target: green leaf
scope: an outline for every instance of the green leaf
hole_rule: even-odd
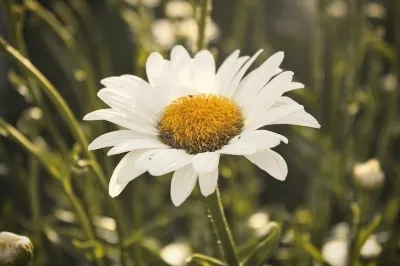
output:
[[[278,245],[280,240],[280,236],[281,232],[280,227],[277,223],[272,222],[268,225],[269,229],[267,235],[259,242],[255,248],[250,251],[250,254],[241,262],[245,266],[253,266],[262,265],[263,262],[272,256],[275,249]]]
[[[195,253],[186,261],[191,264],[188,265],[205,266],[223,266],[224,264],[223,262],[217,259],[216,258],[201,254],[197,254]]]

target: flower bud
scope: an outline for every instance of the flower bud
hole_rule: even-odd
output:
[[[361,253],[361,257],[367,259],[373,259],[377,257],[381,253],[382,249],[381,245],[379,244],[375,235],[373,235],[369,237],[363,245],[360,252]]]
[[[29,238],[12,233],[8,232],[0,232],[0,265],[5,266],[23,266],[28,265],[29,261],[33,258],[33,246]]]
[[[357,163],[353,168],[353,177],[356,184],[365,189],[372,190],[376,189],[381,187],[384,181],[385,176],[381,169],[379,161],[376,159],[371,159],[363,163]]]
[[[176,266],[181,266],[185,265],[185,262],[187,258],[191,255],[192,251],[190,247],[187,243],[183,242],[176,242],[170,244],[166,246],[162,249],[160,254],[163,259],[168,263],[171,265]]]
[[[346,264],[347,259],[348,255],[348,244],[345,240],[339,239],[335,239],[327,242],[323,245],[321,253],[322,253],[322,256],[326,262],[333,266],[345,266]]]
[[[175,0],[173,1],[169,1],[166,5],[165,12],[167,16],[167,17],[174,18],[184,18],[191,17],[193,14],[193,9],[190,3],[186,1],[179,0]]]

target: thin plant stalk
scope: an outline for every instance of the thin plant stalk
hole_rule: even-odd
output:
[[[44,91],[52,102],[59,113],[61,117],[68,127],[75,139],[81,147],[83,152],[89,158],[93,170],[104,192],[108,195],[108,188],[105,176],[93,153],[87,149],[88,145],[88,142],[83,132],[80,127],[78,122],[72,111],[53,85],[31,62],[20,54],[16,49],[9,45],[4,39],[0,37],[0,48],[10,56],[15,62],[28,71],[34,76],[41,85]],[[126,231],[125,226],[120,207],[117,202],[107,197],[107,202],[115,213],[115,217],[117,224],[117,231],[120,239],[123,239],[123,232]],[[120,252],[123,252],[122,244],[119,246]]]
[[[44,100],[37,83],[25,69],[21,68],[21,71],[26,77],[34,99],[38,106],[43,112],[43,118],[52,139],[63,154],[68,154],[68,147],[66,143],[62,137],[60,132],[51,119],[49,109],[47,105]],[[6,17],[10,28],[9,34],[14,43],[18,48],[22,55],[28,58],[25,42],[22,34],[24,21],[23,20],[23,13],[19,19],[17,19],[15,13],[14,15],[12,10],[13,0],[7,0],[3,2]]]
[[[400,67],[400,25],[399,27],[400,19],[400,1],[397,0],[395,4],[395,10],[396,8],[394,19],[395,39],[396,51],[397,49],[395,64],[395,69],[394,73],[397,73],[397,87],[392,90],[387,92],[388,95],[387,100],[388,104],[387,109],[386,121],[385,119],[383,130],[381,134],[380,143],[378,151],[378,155],[381,162],[387,161],[386,160],[392,136],[394,131],[393,128],[396,124],[395,122],[398,112],[398,102],[397,98],[400,88],[400,79],[399,75]]]
[[[206,41],[205,38],[205,32],[207,23],[207,19],[209,15],[208,10],[209,6],[212,6],[212,0],[200,0],[201,4],[200,5],[200,15],[197,21],[198,21],[198,32],[197,47],[198,51],[199,51],[207,47]]]
[[[35,245],[39,250],[43,250],[43,245],[41,233],[42,232],[41,227],[41,219],[42,221],[41,212],[41,208],[40,204],[41,200],[40,194],[39,183],[40,182],[39,177],[40,168],[37,159],[30,155],[29,162],[29,191],[31,210],[33,229],[36,241]],[[47,254],[38,254],[37,262],[43,263],[42,258]]]
[[[89,105],[83,107],[86,107],[85,112],[91,111],[93,109],[100,107],[96,99],[97,89],[96,79],[92,69],[91,63],[84,53],[81,50],[77,44],[75,38],[71,32],[65,27],[62,24],[54,15],[36,1],[34,0],[25,0],[25,4],[27,8],[35,14],[41,19],[58,35],[65,45],[70,51],[75,60],[85,73],[86,77],[85,80],[87,87],[87,93],[88,101]]]
[[[86,1],[76,0],[71,0],[70,3],[73,9],[77,12],[84,22],[84,24],[88,29],[89,38],[92,38],[93,44],[98,48],[94,50],[97,54],[97,59],[99,63],[99,66],[101,74],[104,77],[111,75],[113,66],[111,57],[109,49],[107,47],[103,33],[97,23]]]
[[[325,0],[318,0],[318,9],[316,15],[314,26],[314,36],[311,57],[312,88],[320,100],[322,98],[322,94],[323,88],[325,81],[325,62],[324,58],[325,50],[325,38],[324,34],[326,23]],[[321,110],[320,118],[324,114],[323,110]]]
[[[4,119],[0,118],[0,128],[4,128],[7,133],[9,134],[10,138],[18,144],[29,153],[37,160],[56,178],[61,181],[65,191],[72,204],[73,204],[88,240],[93,244],[95,248],[101,248],[98,244],[94,230],[89,217],[84,208],[82,203],[73,190],[70,181],[70,177],[65,175],[55,166],[50,163],[48,159],[41,150],[37,147],[15,128],[6,122]],[[97,256],[97,253],[95,249],[93,249],[94,260],[95,258],[97,266],[106,266],[104,258]]]
[[[208,208],[209,216],[213,225],[216,234],[219,240],[220,247],[225,258],[227,265],[232,266],[240,266],[239,261],[236,254],[236,247],[228,224],[225,216],[223,207],[218,187],[215,192],[207,197],[206,198],[206,203]]]

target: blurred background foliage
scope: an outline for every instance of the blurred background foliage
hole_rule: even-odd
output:
[[[1,0],[0,35],[44,75],[41,80],[29,64],[14,63],[9,47],[2,39],[0,58],[0,132],[2,136],[0,146],[0,230],[16,232],[30,237],[35,247],[34,265],[184,265],[185,259],[197,252],[220,258],[201,195],[198,190],[178,209],[169,200],[170,176],[156,178],[149,176],[139,178],[130,184],[118,199],[111,199],[106,192],[107,182],[119,157],[107,157],[103,150],[93,154],[86,151],[85,136],[89,141],[114,126],[100,122],[83,124],[81,117],[102,105],[96,96],[102,77],[131,73],[145,78],[144,64],[149,53],[156,50],[167,56],[170,48],[179,42],[194,52],[197,38],[198,3],[205,1],[115,0]],[[223,158],[220,186],[227,217],[237,243],[239,257],[249,254],[262,239],[269,235],[270,220],[281,226],[281,240],[274,253],[263,254],[259,260],[272,265],[399,265],[400,259],[400,163],[399,79],[400,56],[400,0],[214,0],[206,24],[205,39],[220,63],[234,49],[241,49],[243,54],[251,54],[261,48],[265,51],[256,66],[274,52],[284,50],[286,56],[282,68],[294,70],[296,79],[307,85],[305,89],[294,91],[291,96],[306,107],[318,120],[322,126],[321,130],[296,127],[273,127],[290,138],[289,145],[277,147],[289,163],[289,176],[285,182],[276,181],[241,158]],[[79,121],[79,130],[68,115],[59,97],[51,91],[52,83]],[[190,265],[219,265],[199,258],[194,255]]]

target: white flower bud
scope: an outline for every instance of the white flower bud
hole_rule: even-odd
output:
[[[266,234],[267,233],[269,229],[268,224],[270,219],[268,213],[262,212],[258,212],[250,216],[247,223],[250,228],[254,230],[254,231],[258,236],[262,236]]]
[[[345,222],[339,222],[341,223],[337,223],[332,229],[331,234],[332,232],[332,237],[340,239],[346,239],[348,238],[350,233],[350,229],[349,225]]]
[[[163,259],[169,264],[175,266],[181,266],[185,265],[185,261],[188,259],[192,252],[191,248],[190,247],[187,243],[181,242],[175,242],[177,243],[172,243],[166,246],[162,249],[160,254]]]
[[[381,169],[379,161],[376,159],[371,159],[363,163],[357,163],[353,168],[353,177],[356,183],[361,187],[365,189],[375,189],[379,188],[383,184],[385,176]]]
[[[326,262],[333,266],[345,266],[346,264],[347,259],[348,255],[348,242],[342,239],[335,239],[327,242],[323,245],[322,250],[322,256]]]
[[[0,232],[0,265],[5,266],[21,266],[28,265],[29,261],[33,258],[33,246],[29,238],[12,233],[8,232]]]
[[[381,253],[382,249],[381,245],[379,244],[375,235],[373,235],[369,237],[368,238],[362,247],[360,252],[362,257],[366,259],[373,259],[375,258]]]
[[[173,0],[175,1],[170,1],[166,4],[165,11],[167,17],[174,18],[187,18],[192,16],[193,14],[193,9],[190,3],[186,1],[178,0]]]

